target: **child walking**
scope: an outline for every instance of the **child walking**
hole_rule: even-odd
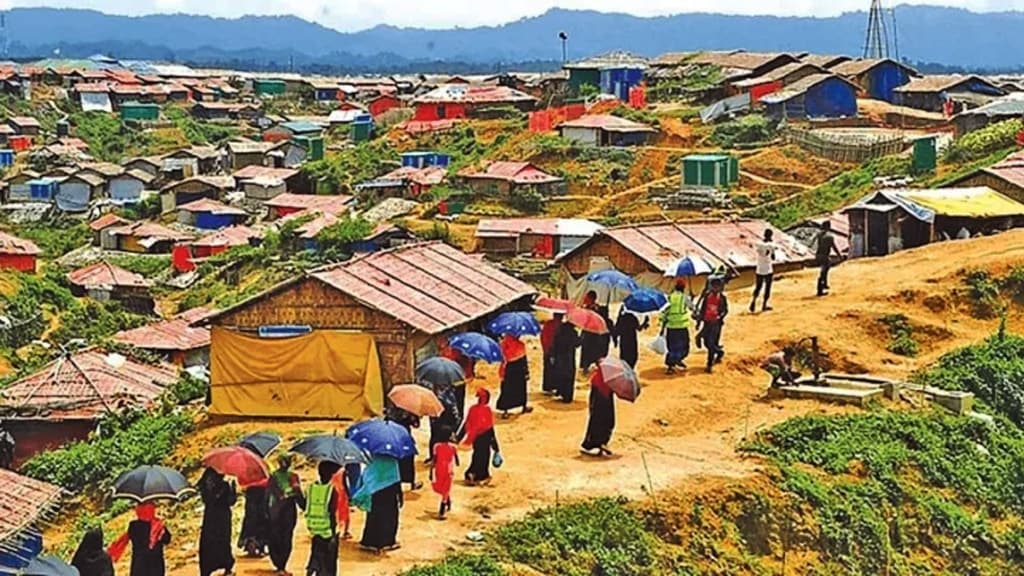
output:
[[[445,520],[447,514],[451,509],[451,499],[450,494],[453,482],[455,467],[459,465],[459,461],[453,432],[449,429],[444,436],[447,440],[434,444],[430,474],[433,489],[441,498],[439,510],[439,520]]]

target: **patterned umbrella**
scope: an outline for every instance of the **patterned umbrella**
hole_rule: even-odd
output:
[[[600,315],[593,311],[581,308],[577,308],[569,312],[566,316],[566,321],[586,332],[601,335],[608,334],[609,331],[606,320]]]
[[[502,336],[510,334],[518,337],[525,336],[535,336],[539,335],[541,331],[541,327],[532,313],[524,312],[507,312],[499,315],[487,325],[488,331],[495,335]]]
[[[629,402],[634,402],[640,394],[641,389],[638,377],[635,371],[627,364],[618,359],[612,358],[604,358],[599,363],[599,367],[604,382],[613,393],[620,398]]]
[[[444,407],[436,395],[428,388],[416,385],[399,385],[393,387],[387,396],[394,405],[417,416],[439,417],[444,411]]]
[[[697,256],[687,256],[670,264],[665,273],[665,277],[675,277],[677,278],[698,276],[712,273],[713,267],[703,259]]]
[[[434,357],[425,360],[416,366],[415,376],[417,382],[431,385],[433,387],[455,386],[465,381],[465,375],[463,370],[459,364],[452,360],[446,358]]]
[[[396,423],[379,419],[372,419],[351,426],[346,432],[346,436],[354,443],[372,456],[387,456],[400,459],[418,454],[413,438],[404,427]]]
[[[114,498],[120,498],[132,500],[138,503],[143,503],[160,500],[172,500],[177,501],[193,491],[185,477],[176,470],[160,466],[141,466],[131,471],[122,474],[114,484]]]
[[[642,288],[634,292],[624,300],[623,305],[627,311],[637,314],[648,314],[661,311],[668,306],[668,299],[662,292],[655,290],[646,288]]]
[[[202,460],[204,466],[211,468],[222,474],[235,477],[241,486],[250,486],[261,482],[269,478],[270,472],[264,460],[250,449],[242,446],[229,447],[213,449],[205,454]]]
[[[474,332],[467,332],[454,335],[449,340],[449,345],[458,350],[467,357],[483,361],[489,363],[500,363],[503,358],[500,346],[496,341],[486,335]]]
[[[366,453],[350,440],[343,437],[331,435],[318,435],[305,438],[294,445],[288,452],[300,454],[315,460],[323,460],[342,465],[357,463],[367,464],[369,460]]]

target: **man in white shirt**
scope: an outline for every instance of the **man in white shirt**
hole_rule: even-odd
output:
[[[772,310],[769,303],[773,281],[773,264],[777,247],[773,242],[773,232],[770,228],[764,231],[763,240],[755,245],[756,258],[757,262],[756,269],[756,282],[752,300],[749,307],[750,313],[755,313],[757,301],[763,288],[764,292],[762,311],[766,312]]]

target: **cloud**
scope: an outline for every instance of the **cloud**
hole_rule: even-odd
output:
[[[758,14],[820,16],[833,16],[845,11],[864,10],[868,0],[733,0],[727,4],[717,0],[646,0],[624,4],[621,0],[449,0],[427,4],[420,0],[265,0],[30,0],[0,0],[0,6],[56,6],[93,9],[114,13],[133,15],[174,12],[203,14],[224,17],[235,17],[247,14],[273,15],[290,14],[344,31],[358,30],[381,24],[409,27],[441,28],[459,26],[495,25],[538,14],[556,6],[569,9],[591,9],[608,12],[627,12],[642,16],[656,16],[688,12],[725,12],[739,14]],[[1024,10],[1024,0],[901,0],[902,3],[951,5],[978,11]]]

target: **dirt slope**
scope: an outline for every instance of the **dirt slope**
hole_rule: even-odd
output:
[[[887,258],[850,262],[833,271],[833,296],[814,298],[814,270],[806,270],[786,276],[775,283],[774,312],[754,316],[746,312],[750,289],[730,291],[732,310],[723,339],[728,353],[724,366],[713,376],[694,369],[684,376],[667,377],[652,353],[642,354],[640,371],[646,387],[637,404],[617,403],[618,426],[611,446],[617,456],[600,461],[577,454],[586,421],[586,394],[582,383],[574,405],[554,403],[537,393],[531,395],[535,413],[498,422],[498,436],[507,460],[492,487],[472,489],[456,485],[452,518],[444,523],[432,518],[438,502],[428,488],[408,495],[402,517],[401,550],[379,559],[359,552],[351,542],[342,547],[342,574],[390,574],[436,558],[451,549],[466,546],[466,534],[524,514],[531,509],[565,499],[614,494],[643,498],[649,481],[655,490],[691,483],[702,476],[737,478],[753,474],[757,464],[736,454],[734,448],[747,434],[800,414],[851,410],[807,401],[764,401],[767,378],[755,366],[777,343],[816,334],[839,369],[900,377],[932,361],[945,351],[985,337],[995,329],[995,321],[978,321],[958,309],[949,292],[958,284],[957,273],[967,265],[998,269],[1024,262],[1024,230],[996,237],[936,245]],[[206,447],[236,439],[242,432],[272,429],[291,437],[337,427],[329,422],[289,423],[256,422],[205,427],[179,451],[178,463],[194,462]],[[194,559],[201,511],[194,501],[169,512],[169,525],[179,536],[169,552],[172,576],[191,576],[197,571]],[[906,314],[923,340],[921,356],[911,360],[886,352],[887,338],[877,317],[894,312]],[[290,570],[302,574],[310,542],[300,521]],[[265,560],[241,560],[237,572],[243,575],[272,574]],[[538,352],[533,341],[533,390],[539,381]],[[498,382],[492,368],[479,383],[496,390]],[[358,540],[363,515],[356,512],[353,532]],[[691,366],[701,366],[703,358],[691,355]],[[310,478],[312,467],[303,468],[304,480]],[[236,507],[236,530],[243,506]],[[645,343],[654,337],[653,331],[641,337]],[[1020,318],[1010,319],[1019,329]]]

